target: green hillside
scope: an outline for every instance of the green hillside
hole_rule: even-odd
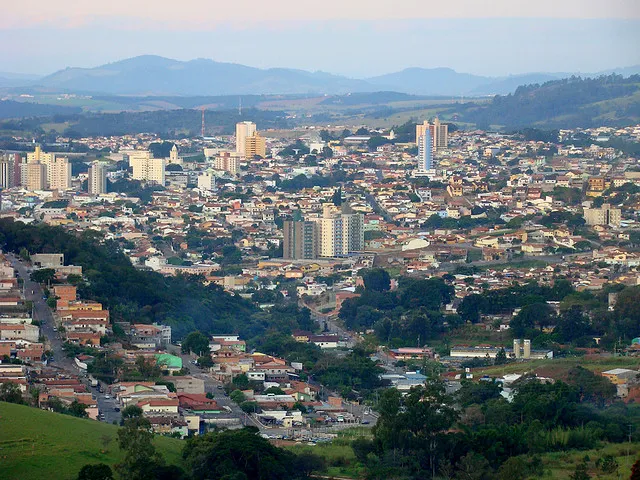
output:
[[[112,466],[122,459],[116,440],[118,427],[90,420],[77,418],[20,405],[0,402],[0,477],[5,480],[74,479],[82,466],[88,463],[105,463]],[[169,464],[179,464],[183,441],[166,437],[156,437],[156,446]]]
[[[521,86],[512,94],[494,97],[490,102],[484,105],[470,104],[461,105],[448,111],[442,118],[456,116],[462,121],[482,127],[492,125],[508,128],[531,126],[550,128],[561,128],[592,127],[604,125],[611,126],[622,126],[640,123],[640,75],[635,75],[625,78],[616,74],[595,78],[584,78],[575,77],[538,84]]]

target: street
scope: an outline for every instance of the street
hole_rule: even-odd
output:
[[[97,402],[100,413],[105,415],[104,421],[110,423],[120,421],[120,413],[115,411],[116,404],[113,399],[106,399],[104,394],[89,386],[86,376],[78,368],[72,359],[67,357],[63,349],[63,341],[61,335],[55,330],[55,323],[52,312],[47,304],[42,287],[37,283],[30,280],[30,272],[20,260],[13,254],[7,252],[6,256],[23,281],[23,289],[25,300],[33,302],[32,315],[33,320],[40,322],[41,335],[45,337],[45,350],[50,350],[53,354],[53,359],[49,364],[49,366],[63,370],[70,375],[79,375],[93,395]]]

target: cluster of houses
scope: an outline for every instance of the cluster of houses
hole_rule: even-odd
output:
[[[23,292],[13,267],[6,257],[0,254],[0,359],[10,360],[15,359],[23,363],[40,364],[45,360],[44,354],[45,350],[44,345],[40,340],[40,328],[37,322],[33,318],[30,306],[25,300]]]

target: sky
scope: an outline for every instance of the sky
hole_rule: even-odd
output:
[[[84,0],[0,0],[4,3],[0,20],[0,71],[39,74],[48,74],[67,67],[92,67],[137,55],[152,54],[183,60],[206,58],[264,68],[281,67],[318,70],[360,78],[387,73],[410,67],[449,67],[461,72],[497,76],[530,72],[593,72],[640,64],[640,0],[458,0],[446,3],[441,0],[325,0],[318,2],[303,0],[245,0],[241,2],[214,0],[147,1],[131,0],[88,1]]]

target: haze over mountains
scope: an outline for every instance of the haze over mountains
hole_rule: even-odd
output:
[[[282,68],[261,69],[238,64],[218,62],[207,59],[180,61],[157,56],[147,55],[131,58],[93,68],[68,68],[40,78],[25,75],[0,73],[0,87],[41,87],[55,91],[78,92],[94,92],[117,95],[177,95],[186,96],[205,95],[268,94],[340,94],[352,92],[369,92],[385,90],[422,95],[449,96],[506,94],[512,92],[520,85],[545,82],[551,80],[569,77],[572,73],[535,73],[502,77],[488,77],[457,72],[448,68],[410,68],[397,72],[365,79],[355,79],[323,72],[311,72],[302,70]],[[640,73],[640,65],[611,71],[582,75],[591,76],[608,73],[619,73],[625,75]]]

